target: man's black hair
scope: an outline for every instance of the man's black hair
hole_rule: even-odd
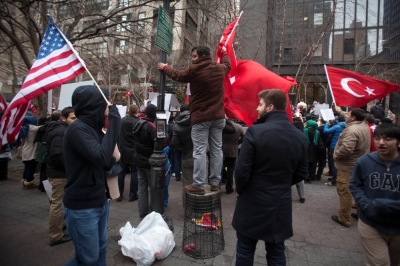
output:
[[[66,120],[71,112],[75,112],[75,111],[70,105],[69,107],[65,107],[61,112],[61,116],[65,118]]]
[[[371,123],[375,123],[375,119],[374,119],[373,115],[369,114],[366,114],[365,119],[366,122]]]
[[[392,124],[392,120],[389,118],[383,118],[379,120],[381,121],[380,122],[383,124]]]
[[[376,127],[374,132],[374,136],[377,137],[381,137],[383,136],[397,139],[400,143],[400,126],[392,123],[393,124],[382,124]]]
[[[192,52],[196,50],[199,57],[202,57],[203,55],[208,56],[210,56],[210,49],[206,46],[195,46],[197,47],[193,47],[191,51],[192,51]]]
[[[351,114],[351,116],[355,117],[356,119],[356,121],[364,121],[365,117],[365,111],[359,108],[354,108],[350,110]]]
[[[189,104],[181,104],[180,111],[181,112],[185,111],[189,111],[190,109],[190,108]]]
[[[383,103],[379,101],[375,103],[377,104],[376,105],[382,104]]]
[[[56,121],[60,120],[61,114],[59,111],[53,111],[50,116],[51,121]]]

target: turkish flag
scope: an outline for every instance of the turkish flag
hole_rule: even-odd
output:
[[[292,114],[289,102],[288,92],[291,87],[295,83],[294,79],[290,80],[285,79],[268,70],[263,66],[255,61],[245,60],[237,60],[233,46],[236,29],[242,13],[237,18],[229,24],[224,31],[216,53],[216,61],[221,63],[222,59],[221,47],[226,46],[226,51],[231,61],[231,69],[229,73],[225,78],[224,83],[224,105],[225,111],[228,117],[237,119],[243,121],[246,125],[250,126],[257,120],[258,116],[256,109],[259,104],[258,93],[263,90],[268,89],[280,89],[285,92],[288,101],[288,105],[286,111],[288,115],[289,121],[292,121]]]
[[[224,88],[224,103],[225,111],[228,117],[242,120],[246,125],[250,126],[257,120],[258,116],[256,109],[259,104],[258,92],[267,89],[280,89],[285,93],[288,103],[286,110],[289,119],[292,123],[292,115],[288,93],[293,83],[268,70],[263,66],[255,61],[245,60],[237,60],[237,68],[236,81],[231,84],[229,80],[225,79]]]
[[[396,84],[384,81],[367,76],[351,71],[325,66],[327,76],[330,86],[333,99],[337,106],[342,106],[361,107],[376,99],[382,99],[388,94],[397,90],[400,90],[400,86]]]

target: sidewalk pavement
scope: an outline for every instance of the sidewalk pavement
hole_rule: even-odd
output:
[[[23,164],[21,160],[16,159],[9,161],[8,180],[0,181],[0,252],[1,264],[6,266],[31,265],[51,266],[64,264],[74,256],[74,247],[71,241],[50,248],[48,236],[48,222],[49,202],[45,193],[40,192],[36,189],[23,190],[20,182],[22,178]],[[335,187],[328,187],[324,185],[327,177],[323,177],[323,181],[316,181],[306,185],[306,200],[304,204],[300,203],[295,187],[292,191],[293,201],[293,220],[294,236],[285,242],[286,246],[287,264],[299,266],[304,265],[364,265],[361,242],[357,227],[357,222],[353,219],[350,229],[343,227],[331,220],[331,215],[336,215],[339,202]],[[231,224],[236,200],[235,193],[227,195],[222,188],[221,196],[223,225],[225,240],[225,248],[223,252],[214,258],[202,260],[192,258],[184,254],[182,250],[182,243],[184,214],[182,206],[182,183],[171,178],[169,189],[170,196],[167,214],[173,221],[176,246],[170,255],[162,261],[156,261],[153,265],[235,265],[235,258],[236,234]],[[126,196],[122,202],[111,201],[109,221],[109,237],[107,257],[107,265],[112,266],[137,265],[132,259],[123,255],[117,241],[120,239],[119,229],[125,225],[128,220],[135,228],[140,222],[137,201],[129,203]],[[256,252],[254,265],[266,265],[264,245],[259,240]],[[127,176],[125,189],[129,189],[129,180]],[[38,183],[38,176],[34,179]]]

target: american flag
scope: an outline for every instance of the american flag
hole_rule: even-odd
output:
[[[7,107],[7,103],[2,93],[0,93],[0,112],[3,112]]]
[[[20,90],[14,98],[6,110],[1,120],[0,134],[0,138],[3,145],[10,142],[14,142],[18,136],[22,123],[23,119],[32,99],[64,83],[85,71],[85,64],[74,49],[72,45],[54,22],[50,16],[48,16],[50,21],[43,38],[37,57],[28,74]]]

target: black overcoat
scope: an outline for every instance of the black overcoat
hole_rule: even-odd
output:
[[[232,224],[236,231],[249,237],[273,243],[280,243],[293,236],[292,221],[292,207],[291,186],[307,178],[308,174],[307,145],[304,134],[289,122],[287,115],[284,111],[270,111],[261,117],[256,124],[247,130],[235,170],[236,191],[239,195],[237,201]]]

